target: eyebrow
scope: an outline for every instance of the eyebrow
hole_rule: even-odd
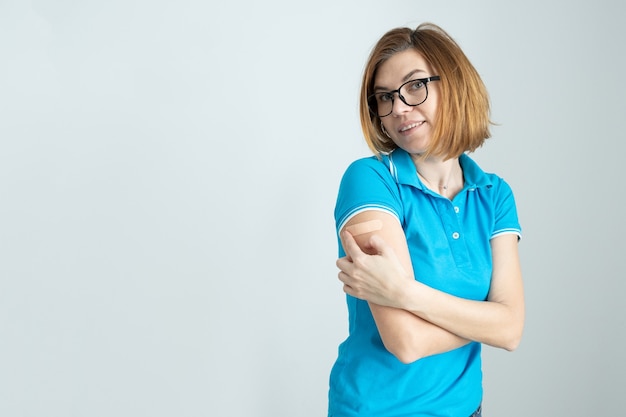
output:
[[[424,70],[418,69],[415,69],[407,74],[402,80],[402,83],[406,82],[412,79],[413,76],[417,73],[428,73]],[[381,86],[374,86],[374,92],[381,91],[390,91],[389,89]]]

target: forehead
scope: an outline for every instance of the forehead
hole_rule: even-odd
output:
[[[395,54],[380,65],[376,73],[374,81],[374,86],[385,87],[391,87],[396,88],[396,85],[413,78],[423,78],[432,75],[431,67],[420,52],[412,48],[407,50],[399,52]]]

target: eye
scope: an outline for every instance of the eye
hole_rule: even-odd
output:
[[[412,80],[414,81],[410,81],[407,85],[407,89],[410,91],[415,91],[424,88],[425,84],[423,81],[419,80]]]
[[[377,97],[378,101],[382,103],[389,102],[393,101],[393,94],[391,93],[381,93],[377,95]]]

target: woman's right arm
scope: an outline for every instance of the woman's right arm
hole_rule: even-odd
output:
[[[410,363],[427,356],[446,352],[468,344],[469,340],[462,338],[415,315],[408,311],[380,305],[368,302],[385,348],[403,363]],[[369,210],[360,213],[351,218],[340,231],[341,235],[345,229],[358,224],[374,220],[378,220],[383,227],[379,230],[355,235],[354,239],[362,251],[371,254],[373,249],[368,246],[369,238],[375,233],[384,239],[394,251],[406,273],[407,279],[414,279],[413,269],[404,232],[397,218],[383,211]]]

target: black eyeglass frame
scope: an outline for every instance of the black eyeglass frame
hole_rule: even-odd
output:
[[[394,97],[395,93],[397,93],[402,102],[408,106],[414,107],[418,106],[422,104],[427,100],[428,96],[428,83],[432,81],[439,81],[441,80],[440,76],[430,76],[432,77],[413,79],[408,81],[402,84],[398,89],[386,92],[375,93],[367,97],[368,107],[371,113],[375,116],[380,118],[385,117],[389,115],[393,112],[394,101]],[[426,95],[424,99],[420,103],[414,104],[409,104],[404,97],[400,92],[403,87],[407,84],[418,81],[423,83],[426,90]],[[391,111],[387,114],[382,116],[378,115],[377,108],[373,109],[369,102],[379,94],[387,94],[391,95],[392,104]]]

